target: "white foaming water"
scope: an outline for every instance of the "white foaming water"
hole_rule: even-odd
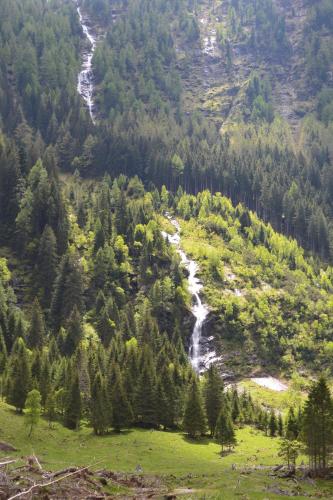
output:
[[[197,275],[199,268],[196,262],[188,258],[184,251],[180,247],[180,227],[177,221],[169,216],[167,217],[176,229],[176,233],[172,235],[162,232],[163,236],[172,244],[176,246],[178,254],[180,255],[182,263],[188,272],[188,278],[189,290],[192,296],[193,304],[191,308],[192,313],[196,319],[191,338],[191,342],[189,351],[189,355],[193,367],[196,372],[200,372],[201,350],[200,342],[202,334],[203,325],[209,313],[209,308],[200,300],[200,293],[203,287]]]
[[[76,2],[77,6],[77,10],[79,17],[80,23],[82,27],[83,32],[90,44],[90,48],[88,51],[84,51],[82,59],[82,68],[78,76],[77,90],[87,105],[92,122],[95,124],[95,119],[93,110],[94,106],[93,96],[94,90],[93,76],[92,67],[92,61],[93,57],[96,47],[97,38],[96,38],[87,24],[88,20],[84,18],[78,2]]]

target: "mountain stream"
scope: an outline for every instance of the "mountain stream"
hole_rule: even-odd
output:
[[[203,326],[209,313],[209,309],[207,305],[202,302],[200,296],[203,286],[197,275],[199,268],[198,264],[187,256],[180,246],[180,226],[177,220],[166,214],[170,222],[175,228],[176,232],[172,235],[162,231],[163,236],[176,248],[177,252],[180,256],[182,263],[188,272],[188,289],[192,296],[192,304],[191,311],[195,319],[195,323],[193,328],[189,350],[189,356],[193,367],[196,372],[201,372],[208,368],[210,364],[214,362],[216,358],[216,351],[207,351],[207,347],[205,347],[205,353],[202,345],[203,333]],[[206,339],[209,341],[213,340],[213,336]]]

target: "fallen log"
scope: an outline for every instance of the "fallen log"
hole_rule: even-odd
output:
[[[6,466],[6,465],[17,462],[19,460],[15,459],[10,459],[12,460],[3,461],[5,462],[0,462],[0,467]]]
[[[25,490],[14,495],[8,498],[8,500],[12,500],[29,495],[30,494],[35,490],[41,488],[47,487],[52,485],[76,474],[78,474],[82,472],[87,470],[97,464],[93,464],[86,467],[77,469],[76,467],[75,470],[53,480],[42,483],[37,483],[29,488],[28,490]],[[62,472],[63,474],[63,471],[59,471],[60,473]]]
[[[61,475],[75,472],[79,470],[79,468],[77,467],[72,466],[65,469],[63,469],[52,474],[51,477],[54,478],[59,477]]]

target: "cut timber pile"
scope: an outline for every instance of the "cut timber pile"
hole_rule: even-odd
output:
[[[18,460],[7,458],[0,459],[0,500],[29,499],[35,498],[52,499],[87,499],[94,500],[108,498],[113,498],[105,491],[108,486],[114,487],[125,492],[123,498],[152,498],[161,494],[161,483],[155,478],[150,478],[134,475],[128,475],[102,470],[94,470],[97,464],[82,468],[76,467],[71,467],[55,472],[48,472],[44,470],[36,456],[26,457],[26,465],[16,467]]]

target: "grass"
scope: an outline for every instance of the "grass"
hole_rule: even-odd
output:
[[[268,470],[264,468],[279,463],[277,456],[278,440],[268,437],[247,427],[237,431],[238,444],[234,452],[221,456],[219,446],[211,440],[190,441],[180,432],[168,432],[134,429],[124,432],[101,437],[94,436],[90,428],[84,427],[78,432],[69,431],[57,423],[52,430],[45,421],[41,421],[32,438],[28,439],[22,416],[16,415],[12,408],[2,402],[0,409],[0,439],[14,445],[18,450],[14,455],[21,457],[36,453],[46,470],[57,470],[72,465],[82,466],[99,462],[98,467],[120,472],[135,473],[136,467],[140,464],[145,475],[159,476],[168,491],[175,491],[179,494],[187,494],[189,498],[217,498],[230,499],[234,498],[265,499],[282,498],[273,494],[267,495],[266,488],[276,484],[282,489],[290,490],[291,485],[284,480],[270,478]],[[317,492],[318,486],[302,485],[303,491]],[[251,470],[252,466],[262,466],[263,470]],[[112,494],[116,495],[122,491],[115,488]]]
[[[229,467],[233,463],[242,465],[250,463],[273,465],[277,463],[276,454],[278,441],[274,439],[268,438],[248,428],[240,429],[237,437],[239,444],[236,452],[223,457],[220,453],[220,446],[207,438],[199,441],[188,440],[181,432],[165,432],[153,430],[135,429],[102,437],[95,436],[90,428],[83,426],[79,432],[73,432],[56,423],[53,429],[42,419],[32,438],[28,439],[23,417],[15,414],[11,407],[2,403],[0,410],[0,439],[9,442],[19,449],[18,455],[28,455],[35,452],[43,463],[45,468],[55,470],[72,464],[85,465],[101,459],[103,466],[116,471],[134,473],[137,465],[141,466],[146,474],[166,474],[179,475],[200,472],[204,474],[221,472],[221,467]],[[256,454],[258,459],[253,459]]]
[[[176,229],[166,217],[160,215],[156,215],[156,219],[162,231],[164,231],[172,235],[176,232]]]
[[[252,394],[251,395],[255,401],[269,407],[283,412],[289,408],[292,407],[297,409],[304,402],[305,398],[305,394],[299,391],[294,390],[290,387],[287,391],[283,391],[279,392],[263,387],[256,383],[250,380],[244,380],[238,384],[240,389],[245,389]]]

